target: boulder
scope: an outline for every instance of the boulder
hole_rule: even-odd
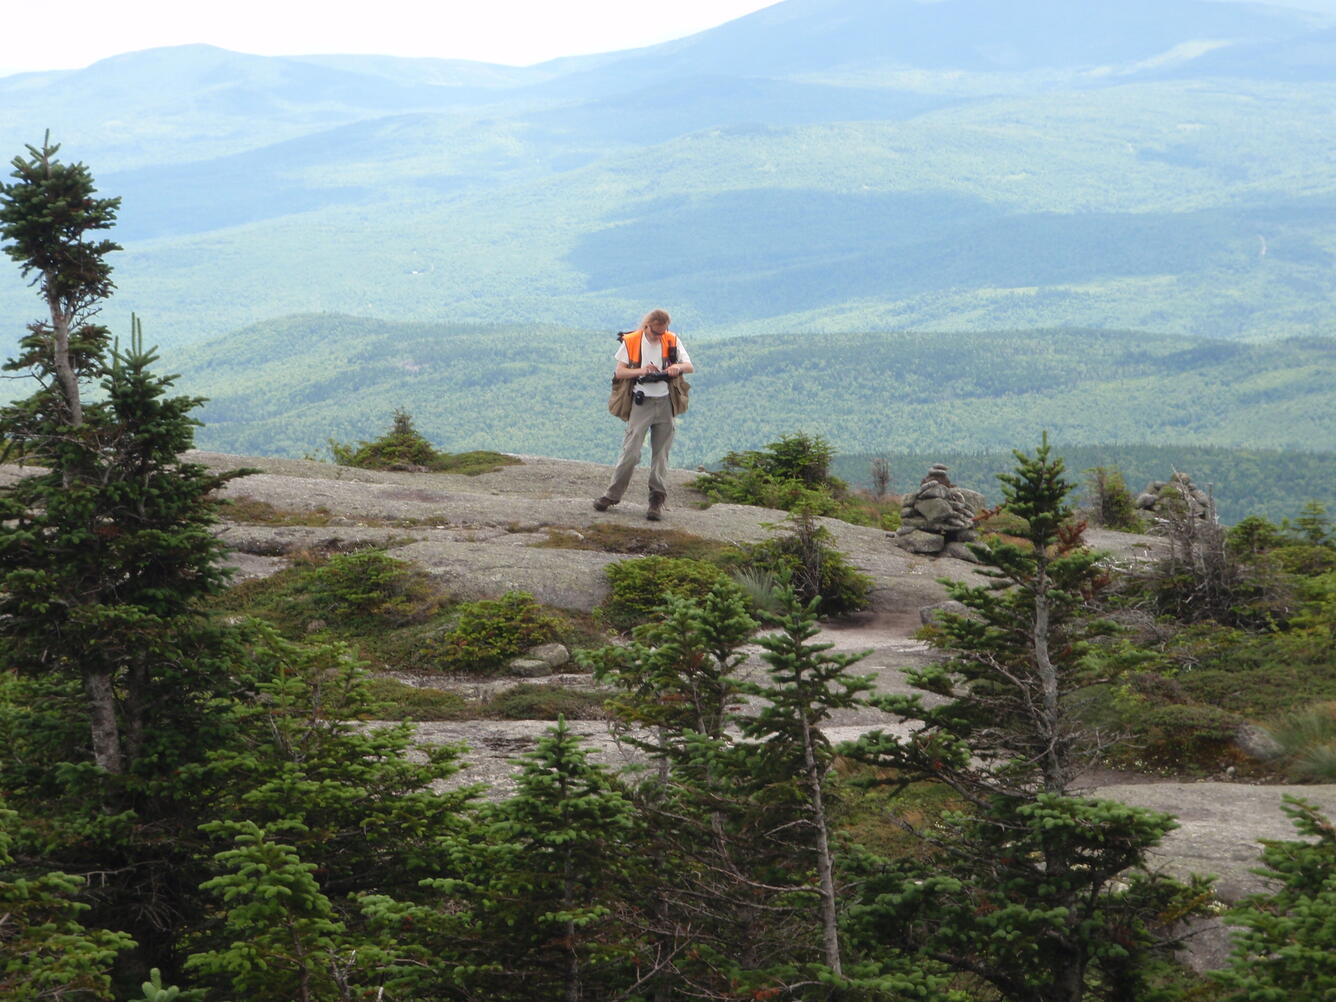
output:
[[[937,604],[921,607],[919,611],[920,622],[925,625],[930,625],[934,623],[944,614],[966,615],[970,610],[963,604],[954,600],[949,600]]]
[[[571,662],[571,653],[565,645],[558,643],[551,643],[536,646],[526,653],[526,657],[541,661],[554,669]]]
[[[537,658],[522,657],[511,660],[506,667],[506,673],[514,677],[535,678],[553,675],[553,667],[545,661]]]
[[[953,542],[947,542],[942,551],[942,555],[973,563],[980,563],[979,559],[964,543],[952,541]]]
[[[942,521],[950,517],[953,512],[952,505],[946,499],[928,497],[916,502],[914,508],[919,514],[930,522]]]
[[[1273,759],[1281,754],[1281,747],[1266,729],[1246,721],[1236,729],[1234,736],[1234,744],[1245,754],[1254,759],[1266,761]]]
[[[897,537],[897,544],[913,553],[926,554],[935,554],[941,552],[947,543],[942,535],[921,530],[914,530],[907,534]]]

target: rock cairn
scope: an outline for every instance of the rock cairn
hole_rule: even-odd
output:
[[[1136,507],[1161,520],[1182,519],[1185,515],[1189,518],[1206,521],[1212,519],[1212,501],[1206,493],[1194,485],[1187,474],[1175,472],[1168,481],[1152,481],[1136,499]]]
[[[950,482],[947,466],[939,463],[932,466],[916,491],[906,494],[902,500],[901,519],[902,526],[896,534],[895,542],[912,553],[945,555],[975,562],[975,558],[964,544],[977,538],[973,517],[984,507],[984,496],[978,492],[957,487]]]

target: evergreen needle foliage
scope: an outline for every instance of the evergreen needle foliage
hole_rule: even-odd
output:
[[[1229,915],[1232,924],[1243,928],[1237,935],[1229,970],[1215,977],[1232,990],[1229,1002],[1318,1002],[1332,998],[1336,990],[1336,827],[1311,804],[1287,796],[1284,810],[1305,840],[1292,842],[1265,841],[1261,874],[1273,882],[1275,889],[1252,897]]]
[[[521,462],[514,457],[488,451],[474,451],[458,454],[440,452],[416,430],[411,414],[396,408],[391,429],[375,441],[363,441],[354,446],[329,439],[328,445],[335,462],[339,465],[378,470],[422,470],[476,475]]]
[[[974,547],[990,585],[947,584],[951,596],[968,608],[965,614],[943,616],[932,641],[950,653],[950,660],[910,674],[912,684],[946,699],[931,706],[918,696],[883,696],[874,703],[921,725],[910,736],[870,735],[849,749],[850,753],[898,776],[901,783],[927,778],[948,785],[965,805],[935,830],[917,831],[932,851],[929,865],[897,860],[870,882],[858,914],[859,936],[921,952],[984,980],[1009,1002],[1078,1002],[1088,996],[1118,1000],[1136,997],[1160,954],[1174,946],[1169,916],[1180,916],[1199,904],[1198,891],[1137,870],[1148,852],[1174,825],[1168,816],[1070,794],[1079,768],[1102,743],[1079,713],[1086,639],[1104,629],[1089,607],[1104,578],[1096,555],[1083,548],[1068,527],[1070,485],[1045,439],[1032,457],[1017,452],[1015,471],[1001,477],[1006,509],[1026,521],[1022,541]]]

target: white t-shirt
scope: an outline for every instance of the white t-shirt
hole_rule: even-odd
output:
[[[642,334],[641,343],[641,364],[651,363],[660,368],[664,368],[662,341],[652,342],[647,335]],[[663,381],[636,383],[636,388],[644,391],[647,397],[666,396],[669,392],[667,383]],[[690,359],[680,338],[677,341],[677,363],[682,364],[690,364]],[[616,355],[616,361],[623,365],[631,365],[626,345],[623,340]]]

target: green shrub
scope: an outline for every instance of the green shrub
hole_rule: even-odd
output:
[[[571,720],[598,720],[607,718],[603,706],[606,696],[589,690],[574,689],[563,686],[523,683],[498,694],[488,701],[482,709],[484,715],[500,719],[525,720],[556,720],[562,717]]]
[[[1328,546],[1303,543],[1290,543],[1273,549],[1268,556],[1282,572],[1305,577],[1313,577],[1336,570],[1336,549]]]
[[[800,504],[822,508],[837,505],[834,495],[846,491],[844,482],[831,476],[829,471],[834,452],[823,438],[798,434],[784,437],[760,450],[727,453],[718,472],[703,474],[693,485],[715,500],[790,510]],[[823,509],[820,514],[831,514]]]
[[[1100,466],[1086,470],[1088,492],[1087,507],[1091,520],[1095,525],[1116,530],[1134,532],[1142,531],[1144,524],[1138,512],[1134,498],[1128,489],[1121,471]]]
[[[495,452],[478,451],[456,454],[439,452],[415,429],[411,416],[403,410],[395,410],[391,431],[373,441],[363,441],[354,446],[330,439],[328,445],[337,465],[379,470],[421,468],[434,472],[449,472],[473,475],[489,472],[506,465],[518,464],[521,460]]]
[[[651,556],[611,564],[604,570],[610,585],[610,595],[601,607],[604,618],[617,629],[627,630],[657,617],[665,608],[665,601],[669,594],[694,599],[703,598],[715,585],[729,580],[725,572],[714,565],[690,559]]]
[[[790,517],[791,533],[770,540],[742,547],[742,567],[759,576],[767,575],[778,581],[792,585],[802,601],[807,602],[819,597],[819,613],[823,616],[840,615],[868,607],[873,581],[848,563],[843,554],[829,545],[830,533],[816,523],[810,512],[801,510]]]
[[[472,716],[468,708],[468,701],[458,693],[436,689],[412,686],[388,677],[381,676],[372,678],[368,686],[369,694],[374,702],[379,705],[381,720],[446,721],[468,719]]]
[[[364,441],[355,446],[339,443],[331,438],[329,446],[337,465],[381,470],[407,466],[429,467],[437,458],[437,451],[414,427],[412,417],[405,411],[396,409],[391,430],[374,441]]]
[[[1198,704],[1172,704],[1163,706],[1143,707],[1135,719],[1132,737],[1119,754],[1133,756],[1139,763],[1153,768],[1192,773],[1214,770],[1237,761],[1241,755],[1234,746],[1234,738],[1242,719],[1237,715],[1215,707]]]
[[[508,592],[499,599],[470,602],[459,607],[454,626],[427,639],[415,660],[417,665],[447,672],[486,673],[497,670],[510,660],[521,655],[534,646],[556,640],[564,625],[561,619],[545,611],[528,593]]]
[[[1285,543],[1287,538],[1280,528],[1266,519],[1255,515],[1250,515],[1226,531],[1226,543],[1231,552],[1239,556],[1249,556],[1263,553]]]
[[[891,531],[900,527],[899,504],[885,496],[850,492],[846,483],[829,473],[834,449],[821,437],[797,434],[784,437],[761,450],[727,454],[719,471],[702,475],[692,485],[714,500],[776,509],[790,512],[805,511],[817,516],[833,517],[853,524],[875,526]]]
[[[397,626],[423,620],[439,607],[440,600],[425,573],[410,564],[388,556],[381,550],[369,549],[333,556],[310,573],[307,596],[313,614],[327,619],[340,620],[341,624],[383,622]]]

